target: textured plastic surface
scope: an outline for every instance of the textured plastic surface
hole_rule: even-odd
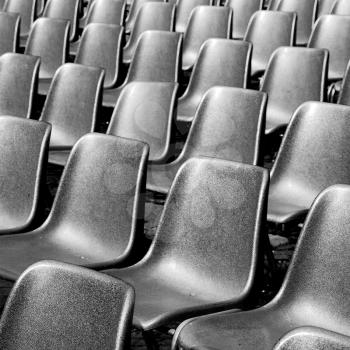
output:
[[[205,156],[219,158],[256,165],[259,161],[260,146],[262,135],[264,131],[266,100],[266,94],[260,93],[255,91],[235,88],[221,87],[214,87],[206,93],[198,109],[182,152],[176,160],[168,164],[160,165],[153,165],[149,167],[148,172],[147,188],[162,193],[167,193],[179,167],[187,160],[192,157]]]
[[[336,0],[331,10],[332,15],[333,14],[340,15],[345,15],[350,16],[350,5],[349,1],[345,0]]]
[[[350,263],[349,251],[350,247],[350,237],[347,229],[349,220],[350,204],[350,186],[338,185],[324,191],[314,203],[302,232],[288,272],[280,291],[277,295],[269,304],[258,309],[246,312],[229,312],[211,315],[189,320],[179,326],[174,342],[184,349],[236,349],[241,347],[247,350],[261,350],[272,349],[279,339],[290,330],[303,326],[315,326],[350,336],[350,314],[349,287],[350,277],[348,267]],[[304,346],[297,348],[305,350]]]
[[[122,264],[133,255],[143,234],[144,192],[143,188],[148,152],[148,146],[139,141],[115,137],[96,133],[87,135],[80,139],[73,149],[63,173],[50,215],[42,226],[32,232],[21,234],[0,236],[0,276],[6,279],[15,280],[27,267],[36,262],[45,259],[52,259],[97,269],[111,267]]]
[[[182,60],[182,70],[190,70],[196,62],[201,46],[207,39],[214,38],[230,38],[232,25],[232,9],[228,7],[204,6],[197,6],[191,13],[190,17],[184,37]]]
[[[220,86],[239,87],[246,88],[247,84],[251,57],[252,47],[250,43],[243,41],[236,41],[225,39],[208,39],[202,46],[199,52],[198,59],[192,72],[189,84],[184,94],[179,100],[177,114],[177,120],[183,122],[192,122],[197,108],[204,94],[213,86]]]
[[[91,270],[66,264],[50,261],[43,261],[30,267],[23,273],[14,287],[10,295],[0,322],[0,346],[2,350],[87,350],[122,350],[126,348],[129,342],[134,301],[134,291],[130,286],[121,281]]]
[[[0,12],[0,56],[8,52],[16,52],[18,44],[19,33],[20,27],[20,18],[18,14],[12,13]]]
[[[268,220],[279,223],[283,223],[302,218],[308,210],[318,193],[327,187],[336,183],[350,184],[350,107],[325,103],[309,102],[304,104],[296,111],[288,128],[278,154],[271,173],[271,181],[268,210]]]
[[[242,305],[251,294],[257,273],[257,265],[260,261],[259,246],[262,240],[260,229],[264,219],[264,206],[268,182],[268,173],[266,169],[212,158],[192,158],[179,170],[165,205],[156,235],[149,251],[143,260],[131,267],[104,271],[109,274],[121,278],[135,287],[136,295],[134,325],[145,330],[153,329],[171,321],[198,314]]]
[[[119,98],[112,116],[107,133],[113,135],[135,139],[145,142],[150,146],[149,160],[153,162],[165,162],[171,154],[171,145],[172,129],[174,121],[174,113],[178,83],[133,82],[127,85],[123,90]]]
[[[342,84],[342,86],[338,101],[339,104],[349,105],[350,107],[350,60],[347,67],[347,68]]]
[[[328,52],[324,49],[282,47],[276,50],[271,57],[266,70],[262,84],[261,91],[267,92],[269,97],[267,109],[266,122],[266,133],[268,134],[279,131],[286,126],[295,110],[303,103],[307,101],[323,101],[325,97],[325,88],[327,79],[328,63]]]

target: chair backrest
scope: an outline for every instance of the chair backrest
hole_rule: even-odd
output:
[[[30,32],[25,50],[25,54],[37,56],[41,57],[40,64],[39,78],[52,78],[57,69],[66,62],[69,45],[69,22],[65,20],[46,18],[42,17],[37,19],[34,23]]]
[[[206,6],[198,6],[192,11],[184,37],[182,61],[182,67],[184,71],[192,68],[197,59],[199,51],[202,45],[207,39],[214,38],[230,38],[232,25],[232,9],[228,7]]]
[[[336,0],[333,5],[331,10],[331,14],[340,15],[345,15],[350,16],[350,5],[349,1],[345,0]]]
[[[133,288],[120,280],[95,271],[67,264],[50,261],[43,261],[31,266],[22,273],[12,290],[5,307],[0,323],[0,345],[2,350],[38,350],[47,349],[56,350],[63,349],[70,350],[82,348],[93,350],[101,349],[110,350],[122,350],[127,346],[131,332],[134,302],[135,297]]]
[[[269,99],[267,109],[267,129],[269,124],[276,126],[283,124],[287,124],[295,110],[304,102],[309,101],[323,101],[325,96],[325,87],[327,78],[328,62],[328,52],[323,49],[318,49],[287,47],[283,47],[276,50],[271,57],[263,80],[261,90],[268,93]]]
[[[0,12],[0,56],[5,53],[10,52],[16,52],[18,45],[19,34],[20,28],[20,18],[18,14],[12,13]]]
[[[40,61],[38,57],[13,53],[6,53],[0,57],[0,115],[9,115],[26,118],[30,117],[32,109],[34,95],[37,84]]]
[[[276,10],[282,11],[293,12],[297,12],[297,22],[296,45],[306,45],[312,30],[313,24],[316,18],[317,0],[280,0]]]
[[[264,71],[273,52],[278,48],[282,46],[293,46],[295,41],[296,21],[296,14],[294,13],[274,11],[257,11],[251,18],[244,39],[245,40],[253,44],[251,71],[252,75],[263,72]]]
[[[192,10],[198,6],[208,6],[213,5],[213,0],[179,0],[177,3],[176,17],[175,30],[177,32],[184,33],[186,30],[187,24],[191,14]]]
[[[242,39],[244,36],[249,22],[252,15],[257,11],[262,10],[263,6],[263,0],[226,0],[226,6],[230,6],[233,10],[233,16],[232,37],[235,39]]]
[[[331,8],[332,10],[333,5],[336,0],[318,0],[318,6],[317,13],[317,17],[321,17],[323,15],[332,13],[331,12]]]
[[[88,12],[87,17],[86,24],[93,23],[99,23],[119,25],[123,25],[124,18],[125,12],[126,4],[124,0],[94,0]]]
[[[180,56],[182,41],[181,35],[182,34],[162,31],[146,31],[139,38],[129,69],[126,79],[126,83],[133,81],[176,82],[177,82],[180,68]]]
[[[278,5],[280,1],[281,0],[269,0],[269,2],[267,8],[269,11],[273,11],[277,10]]]
[[[57,70],[50,87],[41,116],[41,120],[48,122],[52,124],[52,133],[50,147],[61,147],[71,148],[81,136],[94,130],[98,108],[100,103],[102,86],[103,86],[103,72],[101,68],[80,65],[78,64],[66,63]]]
[[[125,86],[118,100],[111,119],[107,133],[118,136],[140,140],[148,144],[150,148],[149,160],[153,161],[166,161],[169,156],[169,152],[172,133],[172,128],[174,120],[174,112],[178,83],[137,82],[133,82]]]
[[[36,0],[36,18],[40,17],[42,15],[46,2],[46,0]]]
[[[2,10],[6,12],[17,13],[20,15],[20,36],[28,36],[30,29],[35,17],[36,0],[6,0],[6,1]]]
[[[77,35],[78,16],[79,4],[79,0],[47,0],[47,2],[43,13],[43,17],[63,19],[70,21],[70,29],[69,40],[74,41]]]
[[[329,52],[329,64],[328,79],[332,81],[336,80],[340,80],[343,78],[350,56],[350,16],[324,15],[317,20],[309,40],[308,47],[317,48],[326,48]]]
[[[339,104],[349,105],[350,107],[350,59],[349,61],[345,75],[342,83],[342,87],[340,93],[338,101]]]
[[[109,88],[113,87],[117,84],[120,69],[123,32],[123,27],[118,25],[97,23],[93,23],[86,26],[82,35],[77,54],[75,59],[75,63],[103,68],[105,71],[104,87]]]

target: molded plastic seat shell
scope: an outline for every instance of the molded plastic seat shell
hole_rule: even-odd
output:
[[[318,0],[317,16],[318,18],[322,16],[323,15],[330,14],[334,3],[335,3],[336,0]]]
[[[42,226],[35,230],[26,234],[6,235],[0,236],[0,277],[14,281],[29,265],[44,259],[51,259],[97,269],[112,267],[125,263],[134,253],[143,234],[143,227],[144,193],[143,186],[148,153],[148,146],[142,142],[95,133],[87,135],[80,139],[74,147],[63,173],[50,215]]]
[[[20,18],[18,14],[12,13],[0,12],[0,56],[8,52],[16,52],[19,42]]]
[[[204,96],[198,108],[182,152],[176,160],[168,164],[160,165],[153,165],[149,166],[148,171],[147,188],[156,192],[167,193],[176,174],[181,165],[191,157],[205,156],[218,158],[245,163],[256,165],[259,164],[260,152],[260,146],[265,122],[266,94],[255,91],[243,89],[224,87],[212,87]]]
[[[341,89],[340,94],[338,99],[338,103],[350,106],[350,59],[349,61],[345,75],[343,80]]]
[[[196,62],[201,46],[207,39],[214,38],[230,38],[232,25],[232,9],[228,7],[204,6],[197,6],[191,13],[190,17],[184,37],[182,60],[182,70],[190,70]]]
[[[193,119],[199,104],[205,93],[213,86],[220,86],[239,87],[246,88],[248,79],[249,69],[251,59],[252,45],[244,41],[236,41],[225,39],[208,39],[202,46],[199,52],[198,58],[191,75],[189,84],[183,96],[179,99],[177,113],[177,121],[184,122],[191,122]]]
[[[165,162],[171,154],[171,145],[172,129],[174,122],[174,113],[178,83],[137,82],[127,84],[120,95],[112,116],[107,133],[118,136],[139,140],[148,144],[150,148],[149,160],[153,162]]]
[[[257,272],[257,265],[260,260],[259,246],[263,239],[260,229],[264,219],[264,206],[268,182],[268,173],[266,169],[212,158],[193,158],[185,163],[178,172],[167,200],[160,221],[156,235],[149,251],[143,260],[131,267],[104,271],[108,274],[125,280],[135,288],[136,294],[134,325],[147,331],[175,320],[183,319],[188,316],[233,307],[238,307],[248,299],[251,294]]]
[[[272,11],[276,11],[279,3],[281,1],[279,0],[269,0],[267,8],[267,10]]]
[[[293,113],[301,104],[307,101],[323,101],[325,97],[325,90],[327,78],[328,64],[328,52],[324,49],[318,49],[283,47],[276,50],[271,57],[267,67],[261,87],[261,91],[267,92],[269,97],[268,101],[266,117],[266,134],[270,134],[274,132],[278,132],[288,124]]]
[[[63,349],[68,350],[86,349],[93,350],[123,350],[128,343],[131,330],[132,313],[134,302],[134,292],[132,287],[121,281],[91,270],[66,264],[50,261],[44,261],[29,267],[21,276],[15,285],[10,295],[0,322],[0,346],[2,350],[42,350],[46,349],[55,350]]]
[[[350,277],[349,271],[350,257],[348,253],[350,248],[350,237],[348,233],[348,227],[350,208],[350,186],[336,185],[324,191],[315,201],[306,221],[286,277],[278,294],[270,303],[256,310],[236,313],[232,311],[210,315],[186,321],[179,327],[174,338],[173,349],[177,346],[183,349],[236,349],[244,345],[244,350],[260,350],[271,349],[284,334],[298,327],[305,326],[313,326],[323,328],[349,336],[350,332],[350,309],[349,305]],[[300,345],[297,349],[308,349]]]
[[[268,220],[278,223],[286,223],[292,220],[299,220],[303,218],[318,194],[327,187],[337,183],[350,184],[350,126],[350,107],[325,103],[309,102],[302,105],[295,113],[287,130],[271,173],[271,181],[268,210]]]
[[[344,0],[336,0],[333,5],[332,9],[331,10],[331,14],[340,15],[345,15],[350,16],[350,4],[348,1]]]

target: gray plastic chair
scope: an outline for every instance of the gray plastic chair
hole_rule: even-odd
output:
[[[296,12],[297,14],[297,20],[296,43],[299,46],[305,46],[308,42],[316,16],[317,6],[317,0],[280,0],[277,7],[277,11]]]
[[[154,240],[146,256],[137,264],[128,268],[108,270],[103,272],[129,282],[135,289],[136,293],[135,309],[133,322],[135,326],[146,332],[192,315],[196,315],[234,307],[239,309],[251,297],[260,275],[258,267],[262,257],[262,243],[266,238],[261,228],[264,221],[264,207],[268,185],[268,171],[262,168],[213,158],[192,158],[183,165],[177,174],[166,202]]]
[[[350,16],[324,15],[317,20],[309,40],[308,47],[317,48],[326,48],[329,52],[329,61],[328,80],[332,82],[343,79],[348,62],[350,58]]]
[[[0,12],[0,56],[8,52],[16,52],[19,43],[20,25],[20,18],[18,14],[12,13]]]
[[[304,104],[296,111],[288,128],[272,170],[268,212],[268,220],[280,224],[302,220],[316,197],[326,187],[339,183],[350,184],[350,138],[350,107],[325,103],[309,102]]]
[[[269,97],[266,118],[266,134],[270,134],[282,131],[286,126],[295,110],[303,103],[307,101],[324,101],[328,67],[328,52],[324,49],[320,49],[283,47],[276,50],[271,57],[265,73],[261,88],[261,91],[267,92]]]
[[[349,336],[350,332],[349,284],[350,278],[348,267],[350,263],[349,255],[350,243],[350,237],[347,230],[348,226],[350,209],[350,186],[338,185],[325,190],[315,201],[304,226],[285,280],[277,296],[268,304],[258,309],[244,312],[236,312],[232,311],[210,315],[188,320],[179,326],[173,341],[173,348],[190,349],[224,349],[231,350],[241,348],[248,350],[261,350],[272,349],[281,337],[289,331],[298,327],[307,326],[322,327]],[[317,347],[316,349],[335,349],[332,347]],[[296,349],[308,349],[302,345],[299,345]]]
[[[75,63],[103,68],[105,73],[104,88],[111,88],[115,87],[118,81],[121,61],[121,56],[123,33],[123,27],[118,25],[114,25],[97,23],[93,23],[86,26],[82,35],[77,54],[75,59]]]
[[[350,16],[350,5],[349,1],[343,0],[336,0],[331,10],[331,14],[338,15],[345,15]]]
[[[349,105],[350,107],[350,61],[349,61],[345,75],[343,80],[341,89],[338,101],[339,104]]]
[[[27,231],[36,227],[43,218],[43,206],[41,205],[47,160],[47,156],[51,127],[49,124],[32,120],[10,116],[0,116],[0,147],[1,151],[0,158],[0,190],[1,194],[0,207],[0,235],[8,234]]]
[[[95,133],[86,135],[77,142],[72,151],[62,176],[52,209],[47,219],[42,226],[35,230],[25,234],[17,234],[0,236],[0,277],[9,280],[16,280],[27,267],[36,262],[46,259],[51,259],[83,266],[95,269],[99,269],[129,264],[143,245],[144,184],[148,153],[148,146],[139,141]]]
[[[262,135],[264,130],[266,102],[266,94],[255,91],[243,89],[226,87],[212,87],[204,96],[199,106],[189,132],[188,138],[180,155],[175,161],[162,165],[152,165],[148,167],[147,189],[161,193],[167,193],[176,174],[181,165],[191,157],[206,156],[256,165],[260,164],[261,146]]]
[[[33,100],[36,90],[40,61],[38,57],[13,53],[7,53],[0,56],[0,115],[8,115],[26,118],[30,117],[32,112]]]
[[[334,3],[337,0],[318,0],[317,16],[318,18],[322,16],[323,15],[330,14]]]
[[[182,41],[180,33],[174,33],[163,31],[145,31],[140,37],[128,71],[127,77],[121,87],[114,89],[109,89],[104,91],[103,100],[103,106],[114,108],[121,91],[127,84],[134,81],[155,82],[177,82],[180,68],[180,56]]]
[[[262,10],[263,6],[263,0],[226,0],[225,6],[231,7],[233,11],[233,16],[232,37],[235,39],[242,39],[244,36],[247,29],[248,24],[252,15],[257,11]]]
[[[232,25],[232,9],[228,7],[204,6],[198,6],[192,11],[184,37],[182,59],[182,70],[188,70],[192,69],[197,59],[201,46],[207,39],[214,38],[230,38]]]
[[[294,13],[274,11],[257,11],[251,18],[245,35],[244,40],[252,43],[253,47],[251,66],[251,73],[252,77],[257,77],[264,73],[272,53],[278,48],[282,46],[293,46],[295,41],[296,19],[296,14]]]
[[[197,108],[204,94],[213,86],[220,86],[239,87],[246,88],[248,79],[252,48],[250,43],[243,41],[236,41],[225,39],[209,39],[202,45],[195,65],[191,75],[189,84],[184,94],[178,101],[177,116],[177,121],[188,123],[193,120]]]
[[[134,26],[129,39],[126,45],[123,50],[123,64],[130,64],[132,58],[136,48],[137,42],[141,34],[147,30],[172,31],[174,25],[175,11],[175,6],[171,4],[156,2],[146,2],[140,9],[137,14]]]
[[[48,122],[52,125],[52,133],[50,143],[50,147],[49,162],[58,165],[65,165],[70,150],[80,137],[90,132],[94,131],[103,85],[103,72],[100,68],[68,63],[62,66],[57,70],[50,87],[41,116],[40,120]]]
[[[277,9],[278,5],[280,1],[281,0],[269,0],[268,7],[267,5],[267,10],[272,11],[278,10]]]
[[[178,84],[174,83],[138,82],[134,82],[125,86],[118,100],[111,119],[107,133],[108,134],[139,140],[148,144],[150,148],[149,161],[161,163],[166,162],[172,154],[171,140],[174,121],[174,114]]]
[[[133,309],[135,296],[132,287],[121,281],[91,270],[62,263],[50,261],[43,261],[28,268],[21,276],[11,292],[0,321],[0,346],[2,350],[76,350],[80,349],[99,350],[122,350],[126,348],[130,339]]]
[[[42,14],[44,10],[46,2],[46,0],[36,0],[36,18],[39,18]]]

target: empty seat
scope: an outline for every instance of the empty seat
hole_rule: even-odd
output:
[[[274,11],[257,11],[252,17],[249,23],[244,39],[245,40],[253,44],[253,48],[251,64],[251,74],[253,78],[264,73],[272,53],[278,48],[282,46],[293,46],[295,41],[296,19],[296,14],[294,13]]]
[[[326,48],[329,52],[329,64],[328,77],[329,81],[341,80],[343,78],[350,56],[350,16],[324,15],[317,20],[309,41],[308,47],[317,48]]]
[[[265,121],[266,95],[256,91],[235,88],[223,87],[212,87],[205,95],[198,109],[182,152],[176,160],[170,163],[162,165],[151,165],[148,169],[147,188],[153,191],[163,193],[167,193],[176,174],[181,165],[191,157],[204,156],[219,158],[256,165],[259,164],[261,140]]]
[[[132,285],[137,293],[133,324],[146,332],[176,320],[180,320],[192,315],[233,307],[240,308],[251,295],[259,277],[258,267],[262,257],[258,242],[262,242],[266,239],[261,227],[264,221],[264,205],[268,183],[268,171],[262,168],[213,158],[192,158],[181,167],[175,179],[165,205],[155,238],[149,251],[143,260],[130,268],[107,270],[103,272],[122,279]]]
[[[115,108],[114,107],[121,91],[128,83],[133,81],[170,82],[177,82],[180,67],[180,56],[182,39],[180,34],[163,31],[147,31],[142,34],[139,39],[128,72],[127,76],[122,86],[118,88],[105,90],[103,97],[103,106]]]
[[[328,52],[324,49],[282,47],[276,50],[271,57],[263,79],[261,91],[267,92],[269,97],[266,118],[266,133],[269,134],[283,130],[288,123],[293,113],[303,102],[310,101],[323,101],[325,97],[325,91],[328,67]]]
[[[88,133],[94,131],[97,113],[101,96],[101,92],[103,85],[103,72],[100,68],[68,63],[60,67],[57,71],[54,77],[43,108],[42,114],[40,119],[52,124],[52,133],[50,143],[50,149],[49,162],[59,165],[64,165],[71,149],[79,138]]]
[[[337,15],[345,15],[350,16],[350,5],[349,1],[345,0],[336,0],[331,10],[331,13]]]
[[[236,41],[225,39],[209,39],[201,47],[198,58],[191,75],[189,84],[184,94],[179,100],[177,112],[177,121],[189,123],[193,120],[197,108],[203,96],[211,87],[219,85],[221,86],[238,87],[247,88],[248,75],[251,57],[252,47],[250,43],[243,41]]]
[[[20,26],[20,18],[18,14],[12,13],[0,12],[0,56],[5,53],[10,52],[16,52],[19,42],[18,42]]]
[[[35,89],[37,84],[40,61],[38,57],[13,53],[5,53],[0,58],[0,115],[8,115],[26,118],[29,118],[31,114],[33,103],[33,98],[35,94]]]
[[[350,59],[349,61],[345,75],[343,80],[341,89],[338,101],[339,104],[349,105],[350,107]]]
[[[29,265],[44,259],[52,259],[97,269],[126,264],[127,259],[132,259],[138,249],[142,248],[143,224],[145,168],[147,163],[148,149],[147,145],[139,141],[95,133],[86,135],[77,142],[72,151],[62,176],[52,209],[45,223],[37,229],[26,234],[0,235],[0,277],[14,281]]]
[[[0,321],[0,346],[2,350],[57,350],[61,349],[72,350],[83,349],[96,350],[100,349],[109,350],[124,350],[128,343],[131,329],[134,299],[134,290],[124,282],[90,270],[62,263],[50,261],[43,261],[28,268],[21,276],[11,292]]]
[[[233,10],[233,18],[232,37],[235,39],[242,39],[244,36],[250,19],[253,14],[257,11],[262,10],[263,4],[263,0],[226,0],[226,6],[230,6]]]
[[[171,154],[171,145],[172,129],[174,121],[174,113],[178,83],[133,82],[125,86],[120,95],[114,111],[111,120],[107,133],[118,136],[135,139],[145,142],[150,146],[149,160],[153,162],[165,162]]]
[[[126,64],[130,64],[132,58],[139,38],[142,33],[148,30],[168,31],[172,31],[174,23],[175,13],[175,6],[171,4],[156,2],[148,2],[143,5],[138,12],[135,22],[134,26],[129,39],[123,51],[123,62]]]
[[[178,32],[183,33],[187,30],[186,29],[192,10],[198,6],[206,6],[213,5],[213,0],[178,0],[177,3],[176,20],[175,27],[175,31]]]
[[[97,23],[93,23],[86,26],[82,35],[77,54],[75,59],[75,63],[103,68],[105,73],[104,86],[106,88],[113,88],[117,83],[119,75],[121,56],[123,32],[123,27],[118,25],[114,25]]]
[[[228,7],[204,6],[198,6],[192,11],[184,37],[182,60],[182,70],[191,70],[196,61],[201,47],[207,39],[214,38],[230,38],[232,25],[232,10]]]
[[[317,17],[321,17],[323,15],[330,14],[334,3],[337,0],[318,0],[318,6],[317,13]]]
[[[303,326],[313,326],[320,327],[349,336],[350,332],[350,310],[349,306],[350,276],[348,267],[350,263],[349,251],[350,247],[350,237],[348,233],[348,228],[350,208],[350,186],[338,185],[325,190],[315,201],[305,224],[298,242],[297,247],[284,282],[277,296],[268,304],[256,310],[238,313],[234,312],[219,313],[188,320],[179,326],[174,341],[174,348],[189,349],[232,349],[259,350],[272,349],[279,339],[290,330]],[[317,347],[311,349],[335,349],[332,347]],[[307,349],[301,343],[296,349]]]
[[[313,24],[316,18],[317,0],[280,0],[276,10],[280,11],[295,12],[297,13],[297,21],[296,44],[298,45],[305,46],[307,43],[312,30]]]
[[[295,113],[286,133],[272,171],[268,211],[268,220],[277,223],[281,224],[296,220],[302,220],[318,193],[330,185],[341,183],[350,184],[350,152],[348,152],[350,145],[350,107],[325,103],[309,102],[302,105]]]

